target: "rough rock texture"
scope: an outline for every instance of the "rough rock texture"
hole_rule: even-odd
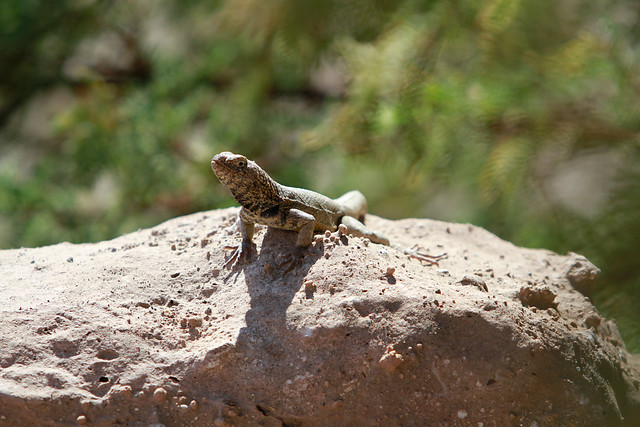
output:
[[[614,322],[601,317],[586,297],[570,284],[579,282],[581,291],[587,293],[598,272],[584,257],[519,248],[475,226],[412,219],[393,221],[368,216],[368,225],[387,234],[396,243],[434,254],[446,251],[449,258],[430,268],[394,249],[346,236],[318,237],[299,266],[283,276],[292,263],[295,233],[260,228],[256,234],[260,255],[236,275],[219,270],[229,252],[224,246],[240,242],[233,226],[236,208],[189,215],[106,242],[1,251],[0,416],[1,425],[236,425],[541,425],[633,425],[640,420],[640,387],[637,363],[626,351]]]

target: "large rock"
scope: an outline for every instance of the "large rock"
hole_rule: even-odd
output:
[[[237,209],[192,214],[106,242],[1,251],[0,424],[7,425],[233,425],[615,425],[640,421],[640,398],[637,362],[627,353],[614,322],[601,317],[587,298],[570,284],[594,281],[598,270],[578,255],[560,256],[549,251],[518,248],[475,226],[412,219],[397,221],[368,217],[370,226],[387,234],[395,243],[435,254],[447,251],[448,258],[431,267],[395,249],[336,234],[316,241],[296,267],[295,234],[276,230],[259,229],[255,238],[261,253],[237,275],[220,270],[229,246],[240,241],[233,224]]]

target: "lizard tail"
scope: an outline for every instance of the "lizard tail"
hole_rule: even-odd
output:
[[[353,217],[364,223],[365,215],[367,211],[367,204],[365,196],[359,191],[353,190],[334,200],[345,208],[345,215]]]

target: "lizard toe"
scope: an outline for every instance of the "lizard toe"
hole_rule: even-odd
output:
[[[255,244],[252,242],[247,242],[243,241],[242,245],[234,246],[226,246],[225,249],[233,249],[234,251],[230,257],[223,266],[223,269],[229,268],[233,271],[241,264],[248,263],[255,254],[257,254],[257,250]]]
[[[439,255],[434,255],[426,254],[418,252],[410,252],[409,256],[428,263],[428,265],[434,265],[439,266],[439,261],[447,258],[447,253],[443,253]]]
[[[286,268],[284,271],[283,276],[285,276],[292,271],[297,269],[301,266],[306,255],[306,249],[299,247],[297,247],[292,254],[287,257],[287,259],[280,264],[280,268]]]

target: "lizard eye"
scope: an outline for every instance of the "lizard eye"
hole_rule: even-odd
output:
[[[245,168],[247,165],[247,161],[244,159],[241,158],[236,160],[236,166],[239,168]]]

